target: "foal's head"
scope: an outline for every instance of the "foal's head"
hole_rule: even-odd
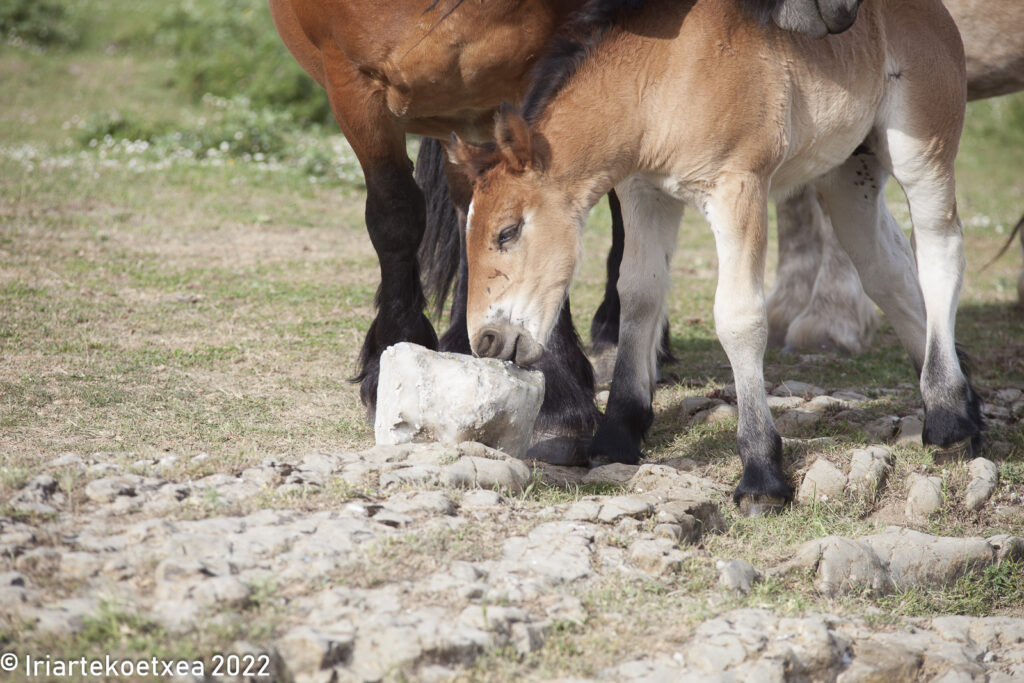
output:
[[[585,214],[574,204],[567,190],[555,183],[547,172],[548,151],[544,139],[532,132],[524,119],[505,104],[497,116],[495,142],[477,146],[452,137],[449,154],[473,180],[474,190],[468,218],[466,243],[469,271],[467,317],[469,339],[475,355],[516,361],[519,365],[530,365],[540,359],[564,301],[576,264],[580,245],[578,228]]]

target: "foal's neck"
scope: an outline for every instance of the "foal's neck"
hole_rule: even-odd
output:
[[[639,102],[638,88],[632,84],[635,74],[627,73],[624,81],[602,63],[616,46],[604,44],[579,70],[573,77],[552,99],[537,118],[533,128],[549,147],[549,177],[560,187],[567,188],[581,211],[587,211],[619,182],[635,170],[638,161],[644,128]]]

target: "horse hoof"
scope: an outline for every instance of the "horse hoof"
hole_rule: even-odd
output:
[[[787,504],[787,499],[779,497],[762,495],[763,496],[744,496],[738,502],[738,506],[742,515],[749,517],[760,517],[779,513],[784,509]]]
[[[970,460],[980,455],[975,450],[973,443],[973,437],[969,437],[944,447],[939,447],[933,446],[933,461],[937,464],[943,464],[965,460]]]
[[[534,434],[533,440],[524,457],[528,460],[537,460],[552,465],[579,467],[587,466],[586,446],[583,440],[578,437],[548,432]]]

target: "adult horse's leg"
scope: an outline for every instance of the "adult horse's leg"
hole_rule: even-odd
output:
[[[607,409],[589,450],[592,462],[614,462],[637,463],[641,457],[640,443],[653,418],[651,401],[656,382],[657,351],[662,337],[666,294],[669,286],[669,259],[673,251],[684,205],[667,198],[640,178],[632,177],[622,182],[616,189],[622,201],[625,228],[621,270],[617,285],[621,306],[618,350]]]
[[[769,345],[805,352],[824,350],[855,354],[867,349],[877,323],[874,305],[865,295],[854,266],[836,239],[830,220],[822,210],[814,186],[807,186],[777,204],[779,259],[775,284],[768,296]]]
[[[401,341],[410,341],[433,349],[437,347],[437,336],[423,312],[425,300],[420,281],[417,252],[424,230],[424,197],[414,181],[412,164],[406,154],[404,132],[393,119],[380,93],[357,68],[340,55],[324,55],[324,83],[334,115],[361,165],[366,185],[365,221],[370,238],[379,259],[381,282],[376,296],[377,314],[367,334],[360,355],[360,371],[356,378],[361,384],[361,397],[372,419],[375,410],[380,354],[386,347]]]
[[[466,302],[468,285],[464,230],[473,189],[466,176],[449,162],[439,141],[424,139],[417,161],[417,178],[428,199],[428,236],[444,248],[441,252],[433,244],[424,244],[420,252],[424,257],[426,274],[435,276],[434,281],[428,276],[428,290],[443,293],[448,287],[442,287],[440,280],[447,277],[455,279],[449,329],[442,335],[440,350],[471,354],[466,323]],[[585,457],[582,444],[593,432],[597,424],[598,412],[594,404],[594,384],[593,373],[572,323],[568,301],[564,307],[541,361],[535,366],[545,374],[545,397],[536,423],[533,443],[525,456],[556,464],[582,464]]]
[[[617,288],[625,240],[620,201],[614,191],[608,194],[609,207],[612,219],[612,244],[606,260],[606,279],[604,297],[593,318],[590,329],[595,379],[598,384],[610,383],[614,369],[616,352],[619,338],[620,312],[620,301]]]
[[[612,222],[612,244],[606,260],[606,281],[604,297],[592,320],[590,331],[595,378],[597,384],[608,384],[612,379],[619,336],[620,314],[621,307],[617,287],[625,240],[622,218],[621,204],[613,190],[608,196],[609,205]],[[658,351],[659,375],[660,382],[660,365],[672,362],[676,360],[671,350],[669,322],[666,315]]]
[[[825,350],[853,354],[858,354],[866,350],[870,344],[877,322],[875,306],[866,296],[855,267],[837,240],[830,219],[821,210],[821,263],[808,303],[791,323],[786,334],[785,347],[792,350],[813,351]]]
[[[778,262],[775,282],[767,298],[766,305],[769,328],[769,345],[780,347],[784,346],[791,322],[803,311],[810,299],[816,277],[821,265],[824,217],[817,200],[814,188],[807,186],[777,203],[778,249]]]
[[[715,237],[719,272],[714,307],[716,332],[733,368],[738,407],[738,447],[744,470],[734,493],[734,500],[745,514],[759,514],[779,507],[792,497],[792,488],[786,481],[782,468],[782,442],[769,410],[764,386],[763,359],[767,343],[767,321],[765,308],[764,277],[768,227],[767,208],[767,181],[748,174],[724,174],[709,199],[707,212]]]

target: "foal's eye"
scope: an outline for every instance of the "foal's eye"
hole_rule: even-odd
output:
[[[498,247],[502,248],[513,241],[518,238],[522,227],[522,221],[520,221],[515,224],[504,228],[499,232],[497,240]]]

